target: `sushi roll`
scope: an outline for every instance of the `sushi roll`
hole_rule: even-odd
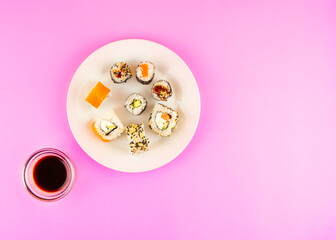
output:
[[[132,155],[139,152],[144,152],[149,150],[149,139],[145,137],[145,135],[144,124],[131,124],[126,127],[127,139],[128,137],[128,139],[131,152]]]
[[[178,121],[178,112],[162,104],[158,103],[156,103],[154,107],[150,116],[149,122],[149,126],[153,131],[154,132],[163,137],[167,137],[171,135],[172,132],[176,126]]]
[[[172,96],[172,90],[171,86],[169,82],[164,80],[160,80],[156,82],[155,82],[152,87],[152,94],[153,98],[159,101],[167,101],[168,98]]]
[[[124,62],[119,62],[115,64],[114,64],[110,70],[110,72],[111,78],[114,83],[123,83],[125,82],[132,77],[132,74],[128,65]]]
[[[110,91],[110,89],[108,88],[99,81],[98,82],[95,86],[91,91],[85,100],[94,107],[97,108],[98,108],[105,99],[109,93]]]
[[[108,142],[113,140],[120,136],[125,130],[125,127],[117,116],[113,111],[111,111],[103,117],[104,118],[99,119],[93,123],[92,127],[94,131],[103,141]]]
[[[136,78],[140,83],[144,84],[148,84],[153,80],[155,73],[155,68],[153,63],[146,61],[141,61],[137,67],[136,72]]]
[[[124,106],[128,112],[129,111],[131,114],[135,115],[139,115],[146,109],[147,103],[146,99],[142,96],[140,94],[132,93],[126,100]]]

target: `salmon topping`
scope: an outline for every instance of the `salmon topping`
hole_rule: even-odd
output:
[[[142,70],[142,73],[143,77],[146,77],[144,78],[148,77],[148,64],[141,64],[140,66]]]
[[[99,81],[96,85],[91,91],[85,100],[93,106],[93,107],[98,108],[107,96],[109,94],[110,90]]]

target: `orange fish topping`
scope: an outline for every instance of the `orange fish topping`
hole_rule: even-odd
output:
[[[93,106],[93,107],[98,108],[110,92],[110,89],[108,88],[99,81],[96,85],[91,91],[85,100]]]
[[[161,116],[161,118],[167,121],[169,121],[171,118],[172,117],[168,114],[164,112],[163,112]]]
[[[141,64],[140,66],[142,70],[142,73],[143,77],[148,77],[148,64]]]

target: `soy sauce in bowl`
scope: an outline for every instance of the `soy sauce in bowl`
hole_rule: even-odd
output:
[[[60,199],[68,193],[72,187],[74,180],[75,175],[73,166],[69,158],[62,152],[56,149],[52,148],[45,148],[37,151],[32,154],[28,159],[24,167],[23,172],[23,178],[24,184],[29,192],[35,197],[41,200],[48,201],[52,201]]]
[[[67,176],[67,171],[65,166],[63,163],[62,159],[56,156],[50,155],[52,156],[46,156],[39,160],[35,165],[33,171],[33,177],[36,184],[41,190],[49,192],[53,192],[57,191],[62,188],[66,180]]]

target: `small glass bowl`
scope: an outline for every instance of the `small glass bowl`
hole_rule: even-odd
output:
[[[43,148],[35,152],[30,156],[25,164],[23,171],[23,178],[24,184],[30,194],[40,200],[47,201],[53,201],[58,200],[62,198],[71,190],[74,180],[75,175],[73,166],[68,157],[62,152],[56,149],[50,148]],[[57,157],[61,160],[65,167],[67,176],[65,181],[63,185],[59,190],[51,192],[44,191],[38,187],[34,180],[33,173],[34,168],[36,164],[43,158],[49,156],[53,156]]]

